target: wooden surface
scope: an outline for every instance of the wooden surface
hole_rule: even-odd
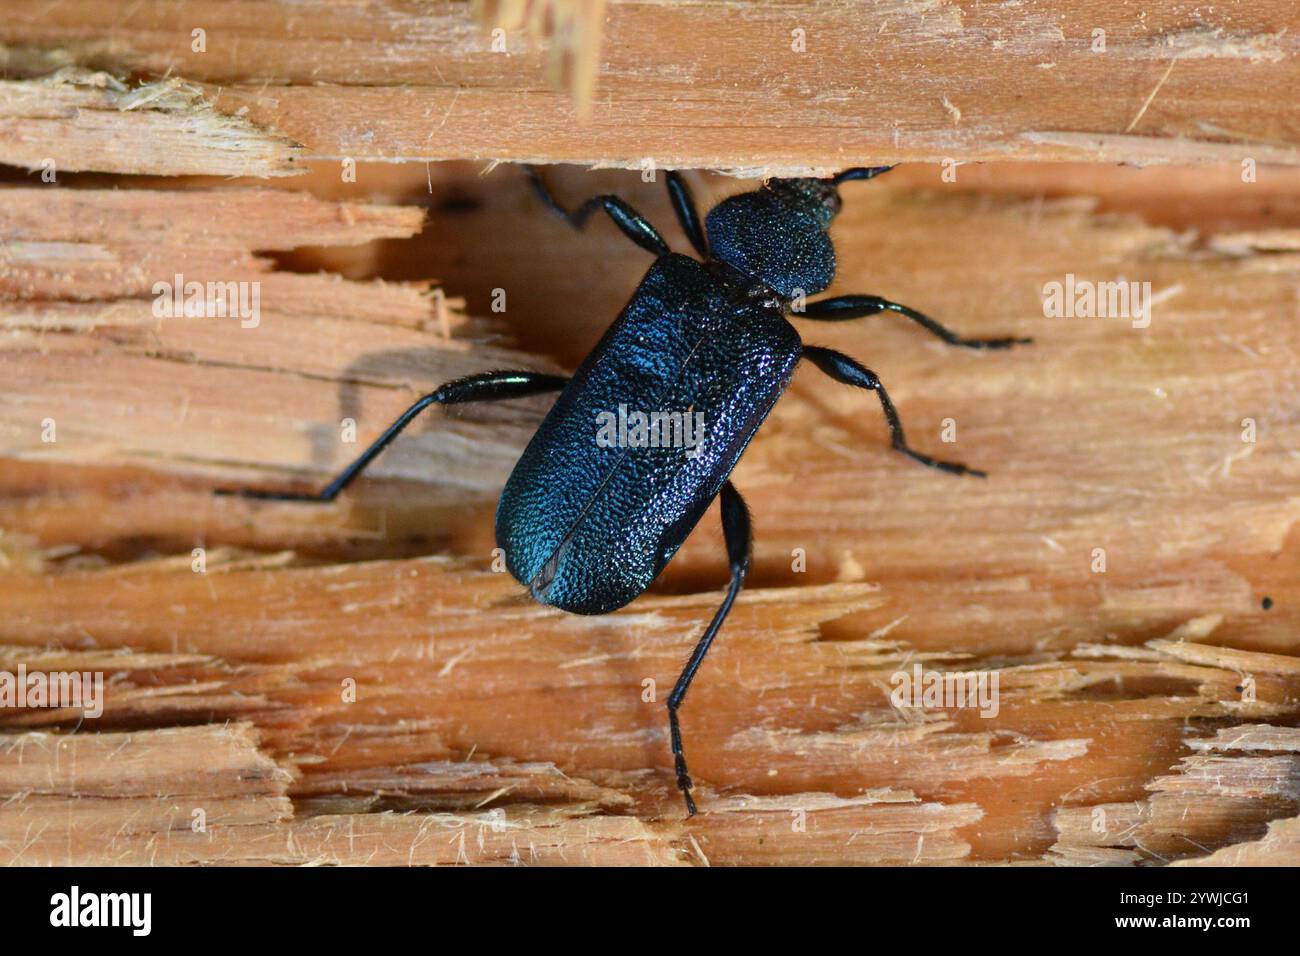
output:
[[[0,669],[103,671],[108,684],[104,717],[91,723],[68,711],[0,709],[0,858],[5,862],[511,863],[1295,863],[1300,852],[1300,667],[1298,346],[1300,221],[1295,172],[1266,166],[1247,184],[1235,164],[1198,170],[1000,166],[963,170],[951,185],[923,165],[845,188],[835,292],[882,293],[923,309],[969,335],[1032,334],[1033,347],[994,355],[952,350],[898,319],[798,326],[806,341],[842,348],[881,373],[918,447],[989,469],[986,482],[934,474],[890,453],[876,403],[803,368],[735,474],[755,516],[756,567],[682,714],[702,814],[686,822],[672,783],[662,699],[721,595],[726,563],[712,511],[650,594],[610,617],[578,618],[540,607],[492,563],[494,497],[547,400],[432,413],[338,503],[320,508],[213,497],[222,484],[317,485],[358,449],[339,441],[339,419],[354,417],[364,443],[417,394],[452,376],[496,366],[571,367],[615,314],[648,260],[602,221],[580,236],[541,212],[515,168],[363,166],[349,185],[327,164],[274,186],[86,177],[5,187],[0,286]],[[262,321],[154,318],[150,283],[171,274],[262,281]],[[1151,282],[1155,301],[1149,328],[1116,318],[1045,318],[1042,286],[1070,275]],[[893,706],[891,677],[915,666],[999,674],[999,712]],[[630,174],[548,170],[564,196],[618,190],[685,248],[659,190]],[[706,204],[745,184],[693,174]],[[506,312],[490,311],[493,289],[506,290]],[[57,422],[57,442],[41,441],[44,419]],[[941,441],[944,418],[956,422],[957,442]]]
[[[1300,533],[1300,158],[1294,112],[1300,20],[1295,4],[885,2],[608,2],[600,18],[562,0],[494,53],[487,27],[521,6],[387,0],[66,0],[35,6],[0,1],[0,636],[0,674],[83,671],[105,677],[104,713],[0,706],[0,863],[204,864],[1295,864],[1300,861]],[[543,212],[510,159],[618,167],[714,167],[690,176],[704,206],[749,186],[738,175],[910,160],[882,180],[845,186],[835,293],[878,292],[924,310],[967,335],[1033,335],[1033,347],[989,355],[950,349],[897,318],[798,327],[807,341],[846,350],[882,375],[918,448],[989,469],[988,481],[933,474],[890,452],[874,401],[802,369],[734,476],[754,513],[757,552],[747,585],[682,714],[702,814],[687,822],[672,782],[663,701],[727,580],[716,511],[709,514],[650,593],[614,616],[580,619],[538,606],[493,562],[494,499],[548,400],[431,412],[337,503],[320,507],[216,497],[218,486],[318,487],[416,396],[454,376],[494,367],[573,368],[615,316],[649,263],[602,220],[579,236]],[[1150,282],[1152,319],[1046,317],[1044,287],[1068,279]],[[260,320],[157,317],[154,284],[186,279],[260,284]],[[891,701],[894,680],[915,668],[998,677],[997,711]],[[658,181],[568,166],[546,171],[566,198],[617,191],[685,248]]]
[[[1300,87],[1300,10],[1289,0],[1216,5],[1167,0],[1128,5],[1096,0],[1000,2],[925,0],[699,3],[686,0],[609,0],[600,32],[563,26],[547,45],[522,29],[510,30],[500,51],[467,3],[420,0],[75,0],[33,5],[8,0],[0,24],[0,160],[23,165],[53,157],[61,168],[120,171],[120,150],[106,147],[124,139],[139,142],[139,171],[230,173],[232,136],[250,142],[250,162],[283,163],[286,149],[303,158],[374,160],[550,160],[621,166],[700,167],[776,171],[895,161],[1088,160],[1139,163],[1299,163],[1294,90]],[[77,112],[34,101],[27,82],[63,66],[102,72],[147,84],[134,108],[113,110],[105,95]],[[160,151],[149,131],[180,127],[191,131],[184,149]],[[557,57],[584,77],[558,88],[552,81]],[[34,125],[66,128],[41,138],[41,157],[26,139]],[[569,17],[580,4],[557,2],[559,25],[583,22]],[[163,81],[181,84],[185,96],[149,87]],[[64,101],[90,94],[63,90]],[[98,137],[106,149],[83,148]]]

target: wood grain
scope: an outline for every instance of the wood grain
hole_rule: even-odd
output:
[[[880,292],[925,310],[969,335],[1032,334],[1034,346],[999,355],[953,351],[899,320],[797,325],[803,337],[866,360],[888,383],[916,446],[990,469],[987,482],[931,473],[889,452],[876,405],[803,369],[735,474],[755,514],[757,554],[751,581],[691,694],[683,716],[703,813],[685,822],[670,773],[662,698],[719,598],[726,571],[715,514],[708,515],[651,594],[611,617],[579,619],[540,607],[493,565],[493,497],[546,401],[433,415],[339,503],[321,508],[213,497],[219,484],[315,485],[354,453],[338,426],[352,416],[365,442],[417,393],[452,375],[505,364],[572,365],[615,312],[647,260],[602,222],[580,236],[540,213],[515,170],[367,168],[347,185],[327,165],[275,190],[193,183],[107,191],[93,181],[4,190],[0,443],[0,670],[103,672],[106,711],[93,723],[70,710],[0,708],[0,853],[6,862],[659,863],[1294,862],[1300,698],[1298,520],[1297,209],[1285,175],[1244,184],[1232,166],[1206,172],[1064,168],[1074,179],[993,166],[940,186],[924,168],[849,187],[834,230],[841,268],[833,291]],[[174,272],[263,283],[261,324],[153,316],[151,283]],[[1151,282],[1152,320],[1044,316],[1043,285],[1066,278]],[[932,672],[998,675],[997,714],[961,706],[898,707],[890,689],[917,664]],[[661,187],[626,176],[551,170],[565,196],[616,188],[667,225]],[[698,177],[700,195],[714,199],[742,184]],[[491,289],[506,290],[506,312],[489,309]]]
[[[598,57],[574,56],[596,65],[589,111],[548,81],[554,50],[512,30],[500,51],[466,4],[397,0],[357,3],[322,0],[181,0],[169,3],[116,0],[66,0],[55,5],[14,8],[0,23],[0,40],[11,77],[28,80],[60,65],[105,71],[117,77],[183,78],[206,104],[254,128],[254,137],[301,145],[303,158],[371,160],[519,160],[781,172],[890,161],[1088,160],[1135,163],[1300,162],[1292,92],[1300,85],[1300,12],[1288,0],[1272,0],[1214,10],[1166,0],[1130,7],[1092,0],[1012,3],[936,0],[696,3],[685,0],[610,0]],[[62,169],[116,169],[114,153],[75,148],[56,154]],[[65,118],[70,127],[43,145],[82,144],[105,114],[91,110]],[[126,122],[102,127],[109,136],[144,135],[146,126]],[[225,173],[231,154],[215,142],[209,172]],[[21,157],[12,126],[0,154]],[[186,161],[199,162],[201,139]],[[137,138],[142,155],[157,152]]]

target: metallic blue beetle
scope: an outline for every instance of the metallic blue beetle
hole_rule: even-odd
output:
[[[835,275],[835,251],[827,231],[842,204],[837,187],[845,181],[873,178],[892,167],[851,168],[830,179],[778,179],[718,204],[701,223],[686,182],[675,172],[666,175],[674,212],[701,260],[674,253],[648,221],[617,196],[598,195],[571,212],[556,201],[534,169],[527,170],[543,202],[578,229],[602,209],[626,236],[657,257],[624,310],[571,378],[524,371],[490,371],[447,383],[414,404],[319,494],[244,491],[248,497],[330,502],[423,410],[432,405],[509,399],[556,390],[561,394],[525,450],[500,497],[495,534],[513,576],[540,602],[580,614],[604,614],[626,605],[650,586],[718,495],[732,580],[722,604],[702,636],[667,702],[676,778],[690,814],[696,813],[677,714],[689,686],[743,584],[751,556],[750,515],[728,477],[748,444],[787,386],[800,359],[808,359],[830,377],[876,393],[888,423],[894,448],[931,467],[957,474],[984,475],[961,464],[939,461],[910,448],[893,405],[876,374],[842,353],[804,344],[788,319],[793,303],[827,288]],[[600,441],[601,417],[630,408],[644,416],[703,415],[703,441],[693,446]],[[807,304],[799,317],[835,321],[892,311],[912,319],[950,344],[973,348],[1006,348],[1027,338],[964,339],[907,307],[874,296],[847,295]]]

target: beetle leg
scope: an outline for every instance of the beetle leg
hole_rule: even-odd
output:
[[[890,311],[907,317],[950,345],[976,349],[1004,349],[1019,344],[1030,344],[1033,340],[1029,338],[1008,337],[988,338],[963,338],[929,317],[906,306],[872,295],[845,295],[807,304],[803,311],[794,313],[796,317],[835,321],[869,317],[885,311]]]
[[[847,181],[856,180],[869,180],[889,171],[896,167],[891,165],[878,167],[854,167],[846,169],[832,178],[832,182],[837,186]]]
[[[526,164],[525,168],[534,189],[542,200],[552,211],[566,219],[576,229],[582,229],[592,214],[599,209],[603,209],[623,234],[648,252],[661,257],[671,253],[669,247],[654,227],[641,214],[619,197],[611,195],[598,195],[588,200],[575,210],[571,211],[562,206],[548,188],[535,167]]]
[[[879,399],[890,430],[892,447],[927,466],[959,475],[968,474],[978,477],[987,477],[986,473],[962,464],[939,460],[914,450],[908,445],[899,416],[883,385],[876,374],[851,358],[834,350],[812,346],[804,346],[803,355],[829,376],[837,381],[875,392]]]
[[[696,806],[690,793],[693,788],[685,760],[678,717],[678,710],[697,671],[728,614],[740,590],[749,567],[752,554],[752,541],[750,517],[745,501],[729,480],[723,486],[721,494],[721,517],[731,571],[731,582],[721,605],[698,643],[667,701],[672,751],[674,756],[677,785],[683,794],[689,815],[696,814]]]
[[[707,260],[709,256],[707,241],[692,193],[684,178],[677,171],[668,171],[666,180],[671,202],[682,229],[693,246],[702,258]]]
[[[507,400],[562,389],[568,381],[568,377],[525,371],[492,371],[469,376],[447,383],[416,401],[395,421],[354,461],[350,464],[319,493],[303,493],[268,491],[252,489],[217,489],[216,494],[273,500],[321,502],[331,502],[424,410],[434,404],[456,404],[479,401]]]

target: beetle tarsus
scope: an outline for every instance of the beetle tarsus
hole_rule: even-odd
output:
[[[326,497],[326,492],[289,492],[259,489],[241,489],[219,488],[214,490],[215,495],[225,497],[238,497],[255,500],[301,502],[329,502],[333,497]]]
[[[921,464],[956,475],[967,475],[980,478],[988,478],[987,472],[970,467],[964,464],[940,460],[916,451],[904,445],[895,444],[893,447]]]
[[[683,753],[675,753],[676,784],[683,796],[687,809],[688,817],[696,815],[697,808],[692,796],[694,785],[689,775]],[[676,719],[676,711],[670,711],[672,721]],[[680,740],[680,731],[678,735]]]

